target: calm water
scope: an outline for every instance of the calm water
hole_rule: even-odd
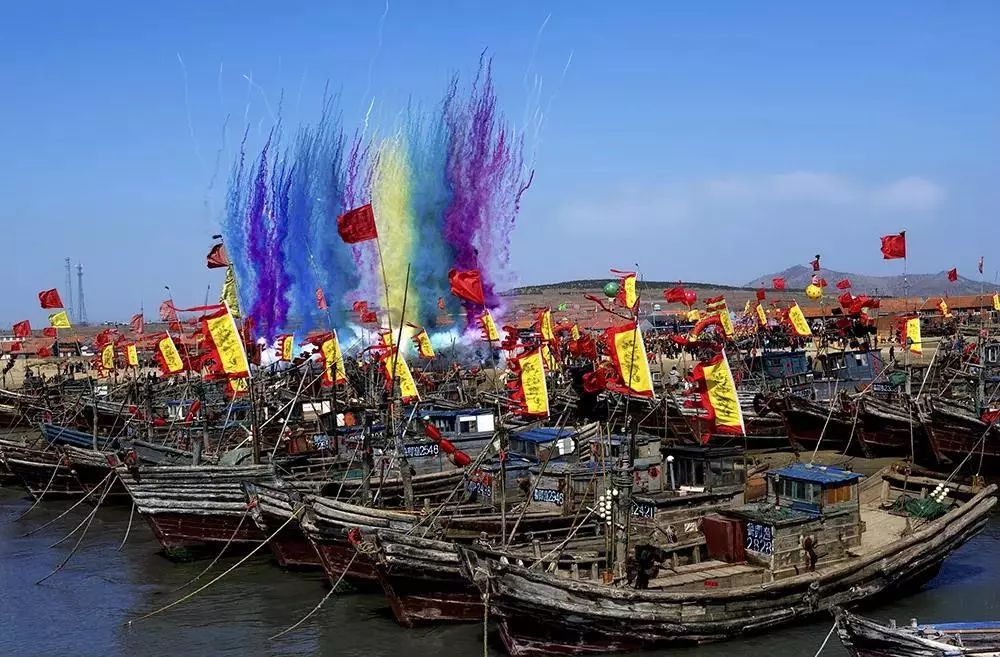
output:
[[[293,633],[273,642],[267,637],[298,621],[327,592],[319,575],[284,572],[262,558],[250,561],[193,599],[153,618],[128,626],[126,622],[173,600],[183,594],[169,592],[200,572],[208,563],[174,564],[157,555],[158,546],[145,522],[137,518],[123,551],[117,551],[128,522],[128,508],[101,508],[80,548],[65,568],[39,586],[34,583],[55,568],[71,550],[76,536],[53,548],[47,547],[70,531],[84,516],[83,506],[30,538],[20,535],[52,518],[70,505],[62,502],[44,502],[21,521],[13,520],[31,504],[17,491],[0,489],[0,656],[90,656],[229,655],[251,657],[279,655],[444,657],[482,655],[481,626],[473,625],[404,630],[394,623],[381,594],[354,594],[330,597],[323,609]],[[992,620],[1000,617],[1000,518],[994,517],[983,534],[951,556],[938,577],[918,593],[868,611],[875,618],[938,620]],[[813,656],[831,625],[825,620],[728,643],[673,650],[669,654],[687,657],[730,657],[734,654]],[[822,654],[839,657],[845,654],[834,638]],[[490,655],[503,655],[502,647],[491,634]],[[236,559],[223,559],[212,574],[232,565]]]

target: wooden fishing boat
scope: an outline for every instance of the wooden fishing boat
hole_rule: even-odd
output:
[[[666,568],[642,588],[633,588],[620,579],[608,584],[566,579],[533,568],[481,558],[472,550],[463,550],[463,565],[487,597],[504,643],[510,655],[588,654],[639,650],[676,644],[715,641],[764,630],[922,583],[935,575],[946,556],[981,531],[996,500],[996,486],[989,486],[965,503],[954,502],[942,517],[915,518],[869,502],[861,505],[856,475],[831,468],[796,466],[768,473],[769,502],[724,512],[723,517],[735,531],[737,552],[730,561],[715,560]]]
[[[779,412],[784,420],[788,438],[794,448],[813,450],[821,440],[823,448],[839,450],[849,449],[851,453],[864,455],[863,437],[853,430],[855,422],[854,415],[843,408],[840,396],[826,402],[820,403],[795,394],[784,394],[770,397],[767,402],[772,411]]]
[[[949,464],[953,467],[964,461],[964,470],[974,472],[1000,472],[1000,427],[996,422],[988,423],[967,407],[939,397],[928,397],[922,399],[918,407],[921,420],[925,429],[930,448],[940,463]]]
[[[312,543],[306,538],[297,522],[287,522],[303,504],[303,493],[308,491],[310,484],[306,482],[296,482],[295,486],[281,479],[267,482],[255,482],[245,481],[241,483],[253,520],[263,535],[271,537],[268,544],[275,559],[280,567],[294,569],[305,569],[322,568],[322,563]],[[323,481],[311,482],[311,487],[317,489],[322,488]]]
[[[926,461],[928,440],[924,426],[920,421],[918,412],[908,397],[901,396],[891,402],[869,395],[855,395],[850,402],[856,406],[858,426],[863,443],[871,455],[877,457],[893,456],[900,457],[916,452],[919,460]]]
[[[43,496],[47,498],[72,498],[84,495],[88,492],[80,483],[72,471],[72,465],[65,457],[54,449],[40,449],[9,441],[0,440],[0,457],[6,469],[15,476],[20,483],[34,499],[39,499]]]
[[[243,481],[264,482],[273,480],[274,472],[270,465],[229,466],[221,465],[199,466],[136,466],[118,468],[120,479],[131,496],[138,512],[147,521],[168,557],[177,560],[187,560],[207,553],[215,555],[224,546],[235,551],[258,545],[265,537],[250,517],[250,511],[242,487]]]
[[[1000,654],[1000,621],[943,623],[939,624],[917,624],[915,620],[905,626],[897,626],[894,621],[884,625],[837,608],[835,612],[838,635],[851,657],[954,657],[970,656],[991,657]]]
[[[71,466],[71,471],[85,491],[104,498],[105,502],[126,502],[130,500],[129,494],[118,479],[115,470],[124,464],[116,452],[80,448],[72,445],[62,445],[56,449]],[[109,486],[108,490],[104,492],[105,485]],[[94,497],[95,501],[100,497]]]

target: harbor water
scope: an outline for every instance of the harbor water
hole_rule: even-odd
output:
[[[483,654],[482,625],[433,626],[409,631],[396,625],[381,593],[354,593],[331,596],[322,609],[293,632],[272,641],[268,638],[298,621],[320,601],[328,590],[320,573],[285,572],[271,563],[265,550],[192,599],[145,620],[134,620],[187,594],[236,563],[235,557],[224,557],[211,571],[181,591],[174,591],[203,571],[209,562],[175,564],[158,555],[159,546],[145,522],[137,516],[125,545],[118,551],[129,524],[129,507],[101,507],[77,551],[64,567],[41,584],[35,584],[60,565],[74,548],[78,534],[51,548],[86,516],[85,504],[33,535],[22,536],[70,507],[70,502],[44,501],[22,519],[17,519],[31,504],[19,489],[0,489],[0,656],[22,657],[215,656],[264,657],[276,656],[409,657],[478,656]],[[951,556],[935,579],[917,592],[864,610],[865,614],[879,620],[964,621],[1000,619],[1000,517],[994,515],[982,534]],[[729,642],[643,654],[685,657],[729,657],[733,655],[814,656],[831,626],[831,620],[820,618],[815,621]],[[491,626],[487,649],[490,655],[506,654]],[[834,636],[821,654],[840,657],[845,653]]]

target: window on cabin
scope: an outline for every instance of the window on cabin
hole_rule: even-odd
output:
[[[856,365],[862,367],[867,365],[867,354],[859,353],[854,355],[855,359]]]
[[[474,419],[472,420],[465,420],[459,422],[459,433],[471,433],[477,431],[477,423]]]
[[[825,505],[839,504],[840,503],[849,502],[852,498],[852,494],[853,486],[848,485],[831,488],[827,488],[823,494],[823,500]]]

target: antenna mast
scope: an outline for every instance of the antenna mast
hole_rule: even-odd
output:
[[[77,302],[78,306],[77,323],[80,325],[87,325],[88,321],[84,297],[83,276],[83,265],[78,263],[77,268],[78,289],[77,294]]]

